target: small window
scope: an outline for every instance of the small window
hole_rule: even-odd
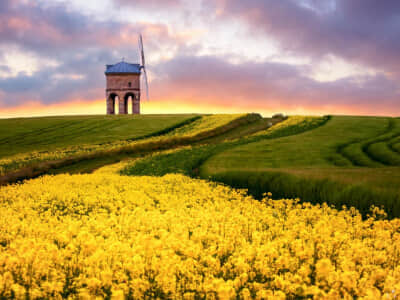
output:
[[[128,82],[128,87],[131,87],[131,82]]]

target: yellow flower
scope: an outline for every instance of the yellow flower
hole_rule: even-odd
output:
[[[105,298],[192,298],[227,299],[241,298],[276,299],[293,298],[338,299],[398,297],[400,289],[400,263],[398,253],[400,242],[400,220],[363,219],[356,211],[346,209],[339,211],[325,205],[314,205],[289,199],[257,201],[240,191],[210,182],[172,174],[161,177],[136,177],[120,176],[111,168],[95,174],[47,176],[0,188],[0,295],[6,298],[50,298],[55,299],[65,297],[86,299]]]
[[[334,271],[334,266],[333,268],[331,261],[327,258],[326,258],[319,260],[316,264],[316,269],[317,279],[322,280],[328,280]]]

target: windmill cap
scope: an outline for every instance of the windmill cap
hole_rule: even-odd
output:
[[[141,68],[140,64],[133,64],[122,61],[113,65],[106,65],[106,69],[105,74],[122,74],[120,73],[129,74],[141,74]]]

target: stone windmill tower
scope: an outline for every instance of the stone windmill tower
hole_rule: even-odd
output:
[[[118,104],[118,114],[128,114],[128,105],[129,101],[132,101],[132,114],[140,114],[140,97],[141,93],[140,84],[140,77],[143,71],[144,80],[146,85],[146,94],[148,99],[148,85],[143,46],[142,36],[140,34],[139,39],[139,48],[141,56],[141,64],[135,64],[122,61],[113,65],[106,65],[106,69],[105,73],[106,79],[106,96],[107,114],[116,114],[115,105]]]

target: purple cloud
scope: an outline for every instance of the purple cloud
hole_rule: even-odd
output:
[[[175,6],[175,7],[182,4],[182,0],[114,0],[115,4],[118,4],[124,6],[129,6],[134,8],[139,7],[156,8],[157,10],[161,7],[165,7],[170,8],[171,6]]]
[[[360,113],[393,114],[400,114],[399,93],[398,84],[384,75],[350,77],[330,82],[319,82],[304,75],[306,68],[280,63],[253,63],[231,64],[219,58],[210,56],[198,57],[181,56],[173,59],[157,67],[156,72],[162,78],[154,81],[152,85],[152,95],[157,99],[180,98],[195,101],[202,101],[222,105],[227,105],[243,107],[250,106],[276,110],[283,109],[293,109],[301,107],[311,110],[325,110],[331,108],[333,112],[356,111]]]
[[[333,54],[353,62],[359,63],[392,73],[400,74],[400,2],[396,0],[377,1],[373,0],[298,1],[290,0],[250,0],[246,1],[236,0],[225,0],[220,2],[223,8],[222,15],[241,19],[251,26],[251,30],[267,34],[280,42],[282,49],[298,54],[316,57]],[[322,7],[321,2],[326,3]]]
[[[136,22],[132,23],[113,21],[101,21],[95,20],[91,17],[68,9],[65,4],[60,3],[47,6],[36,4],[30,4],[14,0],[4,0],[0,7],[0,39],[2,43],[16,44],[27,50],[35,51],[43,55],[53,55],[57,52],[62,51],[67,51],[72,52],[91,47],[98,47],[112,51],[116,49],[130,51],[137,48],[137,37],[140,32],[146,35],[150,31],[154,42],[150,46],[157,48],[160,43],[170,43],[175,39],[169,33],[167,25],[159,23],[157,24]]]

